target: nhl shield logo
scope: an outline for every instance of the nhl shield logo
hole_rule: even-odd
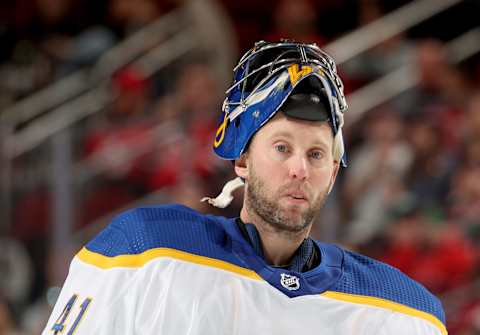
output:
[[[293,290],[297,290],[301,287],[300,286],[299,278],[295,276],[282,273],[281,275],[281,279],[280,281],[282,286],[287,289],[291,291]]]

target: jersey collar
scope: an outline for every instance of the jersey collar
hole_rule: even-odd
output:
[[[234,255],[238,257],[243,266],[254,271],[261,277],[271,285],[291,298],[300,296],[323,293],[335,285],[342,276],[343,272],[343,265],[344,253],[342,249],[335,245],[320,242],[310,239],[313,244],[314,250],[318,250],[319,258],[318,264],[305,272],[300,272],[290,268],[286,269],[278,268],[273,267],[266,263],[263,254],[263,249],[258,249],[259,242],[254,242],[250,241],[252,235],[254,239],[259,239],[258,230],[255,234],[256,229],[250,228],[248,224],[244,224],[246,232],[246,236],[243,231],[242,226],[237,223],[237,219],[229,219],[228,223],[225,227],[228,234],[231,238],[231,249]],[[286,288],[282,279],[287,277],[298,279],[298,289],[292,290]],[[301,252],[297,251],[297,258],[302,260]]]
[[[302,243],[296,251],[290,264],[283,266],[271,266],[276,268],[299,272],[306,272],[317,266],[320,262],[320,253],[317,249],[313,240],[308,236]],[[261,238],[255,225],[243,222],[239,217],[235,221],[245,238],[253,248],[258,256],[264,258],[263,248]]]

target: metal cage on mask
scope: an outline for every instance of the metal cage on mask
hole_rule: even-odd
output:
[[[214,144],[214,150],[221,158],[230,160],[237,159],[243,152],[250,139],[281,107],[285,101],[299,84],[305,80],[309,81],[313,84],[316,80],[320,85],[310,85],[312,90],[321,94],[325,94],[329,101],[333,132],[335,136],[341,138],[336,142],[342,146],[337,151],[341,156],[336,158],[346,167],[341,129],[343,125],[343,113],[348,109],[343,89],[343,84],[338,75],[334,61],[331,57],[314,44],[306,44],[287,41],[272,43],[260,41],[241,58],[238,64],[234,69],[234,81],[232,85],[226,92],[226,98],[223,104],[222,113]]]
[[[330,122],[334,136],[333,158],[340,162],[342,166],[346,167],[345,152],[342,133],[343,122],[343,114],[348,108],[343,90],[343,84],[337,73],[335,62],[330,56],[314,44],[299,43],[287,40],[273,43],[260,41],[242,57],[234,69],[234,82],[227,90],[214,142],[214,151],[219,157],[229,160],[235,160],[243,153],[254,134],[278,112],[283,104],[300,84],[312,93],[320,94],[325,96],[329,106]],[[203,198],[213,205],[219,207],[227,207],[232,198],[230,192],[243,185],[243,181],[238,178],[227,183],[221,195],[215,199]]]

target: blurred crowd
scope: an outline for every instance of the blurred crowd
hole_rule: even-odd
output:
[[[467,1],[461,6],[381,43],[339,67],[348,94],[407,64],[413,65],[419,82],[417,86],[371,110],[346,129],[348,168],[341,171],[337,185],[314,232],[315,238],[324,239],[325,226],[336,226],[336,231],[327,238],[393,265],[420,282],[442,299],[447,313],[447,324],[450,334],[471,335],[480,334],[480,81],[480,57],[476,54],[460,64],[452,64],[445,42],[477,24],[474,17],[480,8],[478,2]],[[76,124],[72,131],[75,183],[74,228],[79,232],[104,223],[105,217],[153,193],[160,202],[178,202],[205,212],[236,216],[241,205],[241,196],[226,210],[212,209],[198,200],[205,196],[216,195],[233,173],[231,165],[214,157],[211,147],[226,86],[206,53],[199,51],[185,56],[151,77],[131,65],[120,69],[110,78],[110,93],[116,98],[104,110]],[[135,32],[188,2],[204,0],[110,0],[102,2],[87,0],[14,0],[0,3],[0,110],[5,108],[75,71],[93,66],[102,54]],[[68,270],[68,261],[85,240],[79,239],[62,251],[52,248],[52,194],[47,170],[51,168],[46,148],[39,148],[13,161],[13,177],[11,222],[0,233],[0,335],[39,334]],[[369,23],[411,1],[351,0],[242,1],[224,0],[218,2],[232,24],[238,50],[243,52],[259,39],[275,40],[286,38],[325,45],[346,33]]]

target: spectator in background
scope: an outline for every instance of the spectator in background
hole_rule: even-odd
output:
[[[415,262],[423,250],[425,244],[427,224],[422,214],[420,207],[416,206],[416,200],[412,197],[407,197],[399,202],[389,210],[389,223],[388,227],[382,234],[384,248],[380,248],[374,256],[379,257],[387,263],[399,268],[402,272],[411,274],[414,270]]]
[[[468,101],[466,108],[466,114],[465,121],[463,124],[463,132],[464,142],[467,143],[471,141],[475,141],[475,139],[480,139],[480,90],[473,93],[471,97]]]
[[[175,94],[179,108],[183,111],[184,118],[183,120],[186,125],[193,125],[203,120],[216,122],[218,108],[218,104],[221,100],[221,91],[218,82],[218,78],[216,78],[210,66],[207,62],[200,60],[194,60],[181,67],[175,86]]]
[[[99,189],[97,185],[86,200],[84,213],[91,213],[83,221],[87,222],[98,216],[111,210],[131,199],[130,194],[140,195],[164,188],[166,192],[190,179],[192,184],[205,185],[206,181],[214,180],[219,166],[218,160],[214,159],[211,151],[210,140],[216,129],[216,114],[220,101],[218,80],[209,65],[200,61],[188,62],[182,66],[172,92],[159,98],[155,103],[147,105],[151,83],[133,69],[125,69],[114,77],[113,85],[118,97],[102,125],[88,134],[85,141],[84,152],[92,167],[104,173],[104,185]],[[213,187],[217,187],[216,183],[208,183]],[[116,194],[113,198],[107,194]]]
[[[183,69],[177,82],[176,89],[177,100],[180,107],[185,118],[186,130],[188,136],[192,139],[190,150],[190,165],[193,166],[194,171],[200,178],[208,178],[213,172],[218,162],[211,149],[210,140],[216,131],[218,110],[222,100],[220,94],[222,93],[219,86],[217,77],[215,77],[209,65],[205,63],[193,63]]]
[[[442,208],[448,193],[450,178],[455,167],[456,161],[454,157],[442,140],[442,133],[440,129],[437,125],[436,115],[431,114],[409,119],[408,135],[407,138],[413,154],[413,162],[411,165],[406,177],[407,186],[411,193],[421,202],[426,206],[432,206],[438,209]]]
[[[449,191],[450,179],[457,165],[458,153],[462,140],[461,136],[465,114],[463,110],[468,91],[465,80],[459,71],[449,64],[443,45],[439,41],[426,40],[418,43],[416,60],[419,76],[419,87],[409,92],[397,101],[410,126],[408,130],[408,140],[414,154],[414,161],[407,175],[407,186],[415,196],[420,201],[426,206],[435,207],[439,210],[445,207],[445,202]]]
[[[151,120],[146,112],[149,98],[150,83],[141,73],[131,67],[117,73],[112,80],[112,90],[116,99],[107,111],[103,120],[95,125],[95,129],[86,132],[83,148],[83,153],[87,163],[84,167],[89,169],[91,174],[96,175],[102,174],[102,178],[97,178],[91,190],[85,189],[86,194],[84,207],[82,211],[82,220],[84,224],[129,202],[133,201],[134,197],[144,193],[144,181],[146,177],[142,168],[142,160],[151,148],[153,139],[150,131],[152,127]]]
[[[417,70],[419,71],[420,81],[419,87],[425,96],[424,97],[426,103],[445,102],[456,105],[462,105],[467,99],[470,92],[468,85],[460,71],[451,64],[446,50],[444,46],[440,41],[434,40],[422,40],[417,47],[416,60]]]
[[[56,76],[60,76],[73,71],[82,66],[93,64],[99,56],[113,45],[115,41],[114,35],[105,26],[81,24],[82,20],[87,21],[84,16],[78,15],[78,12],[83,14],[85,5],[81,0],[36,0],[38,13],[41,20],[40,27],[44,26],[44,31],[40,30],[38,37],[41,49],[55,61],[57,69]]]
[[[3,79],[0,83],[1,99],[12,102],[46,85],[55,79],[69,73],[81,66],[93,64],[104,51],[113,45],[115,41],[114,37],[110,30],[99,24],[101,15],[95,9],[103,7],[96,4],[91,7],[86,0],[35,0],[33,1],[16,1],[12,15],[10,28],[15,38],[9,53],[9,60],[4,64],[0,66],[0,74]]]
[[[153,167],[149,180],[148,188],[152,190],[167,186],[172,186],[185,176],[198,178],[204,180],[211,178],[218,166],[218,162],[214,157],[210,145],[210,140],[216,129],[216,115],[220,101],[220,91],[217,78],[208,64],[197,61],[182,66],[175,85],[175,91],[169,96],[162,98],[163,103],[159,104],[156,114],[164,118],[168,113],[176,116],[178,136],[182,140],[173,145],[168,141],[177,135],[172,134],[165,138],[158,138],[159,148],[152,152],[152,157],[148,160],[148,164]],[[174,104],[167,102],[173,98]],[[185,141],[186,136],[189,140]]]
[[[451,219],[461,225],[467,235],[474,244],[478,246],[478,242],[480,242],[480,165],[471,166],[465,165],[462,168],[458,169],[452,179],[452,185],[449,197],[449,215]]]
[[[385,234],[387,247],[375,256],[398,268],[413,278],[421,282],[429,289],[438,294],[467,283],[472,279],[475,263],[475,254],[473,246],[466,240],[460,227],[453,222],[446,224],[436,218],[424,208],[420,206],[416,199],[412,198],[411,203],[407,208],[402,209],[398,208],[393,220]]]
[[[460,224],[461,224],[474,245],[480,245],[480,186],[479,182],[480,174],[480,94],[477,90],[472,96],[468,102],[463,127],[458,126],[462,131],[458,132],[463,136],[459,154],[459,166],[456,170],[452,180],[448,201],[449,207],[449,215]],[[478,250],[480,255],[480,247]]]
[[[409,115],[421,115],[427,111],[436,113],[431,116],[437,119],[444,118],[449,120],[448,125],[459,120],[462,113],[461,111],[470,94],[470,90],[464,77],[460,71],[450,64],[444,45],[440,41],[434,40],[421,40],[417,44],[414,61],[415,71],[418,75],[419,82],[417,87],[407,92],[395,100],[399,109],[405,114]]]
[[[149,81],[137,70],[129,68],[122,70],[113,77],[112,88],[115,99],[112,105],[108,110],[104,121],[85,137],[84,153],[87,159],[92,159],[95,167],[106,172],[109,176],[118,178],[126,176],[134,177],[132,173],[139,158],[139,149],[152,145],[148,135],[148,129],[152,126],[146,112],[149,95]]]
[[[127,36],[141,28],[152,22],[163,14],[163,12],[160,6],[161,1],[149,0],[109,0],[108,5],[108,10],[110,18],[118,33],[123,37]]]
[[[180,199],[179,202],[186,203],[199,210],[205,209],[204,204],[197,201],[205,194],[213,193],[221,187],[219,181],[231,177],[229,166],[215,159],[210,148],[209,140],[215,131],[215,115],[220,103],[218,81],[208,64],[200,62],[193,62],[182,67],[181,73],[174,86],[174,91],[159,98],[153,108],[154,117],[161,125],[158,131],[155,147],[145,163],[151,168],[148,189],[152,191],[162,189],[168,193],[173,199]],[[241,202],[235,198],[232,208],[232,216],[241,205]]]
[[[398,34],[386,40],[348,61],[343,64],[342,69],[350,79],[352,85],[357,87],[363,85],[388,73],[397,69],[402,66],[412,62],[414,57],[414,48],[411,42],[405,38],[404,34]],[[384,5],[381,1],[375,0],[363,0],[358,2],[358,6],[357,19],[360,26],[365,26],[381,18],[385,13]]]
[[[275,4],[273,15],[273,25],[271,31],[266,36],[266,40],[271,41],[277,41],[281,39],[292,39],[299,42],[311,43],[315,43],[319,46],[323,46],[326,42],[325,38],[320,35],[317,28],[317,15],[318,7],[314,4],[313,0],[296,0],[298,1],[281,0]]]
[[[365,140],[351,157],[350,162],[351,167],[345,171],[344,191],[347,202],[351,208],[351,216],[353,220],[350,224],[347,236],[347,242],[354,244],[361,244],[367,242],[382,229],[385,222],[388,209],[399,199],[403,197],[405,191],[403,183],[403,179],[412,162],[412,151],[402,137],[404,125],[402,119],[386,106],[366,116],[367,120],[363,123]]]

